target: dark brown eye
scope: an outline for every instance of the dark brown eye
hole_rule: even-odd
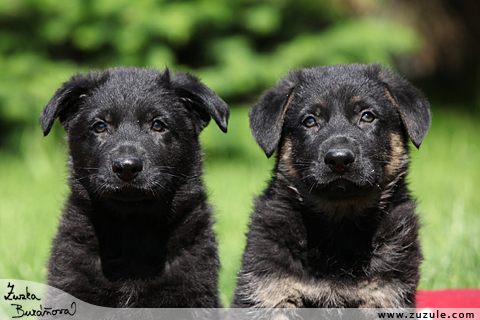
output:
[[[361,118],[361,121],[369,123],[373,122],[376,118],[375,117],[373,114],[374,113],[369,112],[365,112],[365,114],[364,112]]]
[[[158,132],[164,132],[165,130],[165,124],[162,122],[158,120],[155,120],[152,124],[151,130]]]
[[[102,122],[100,122],[96,123],[93,127],[94,131],[97,133],[103,133],[107,131],[107,126],[106,124]]]
[[[316,120],[312,117],[310,117],[306,118],[303,122],[303,125],[307,127],[312,127],[316,125],[317,125],[317,124]]]

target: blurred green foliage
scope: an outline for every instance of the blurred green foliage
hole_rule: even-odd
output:
[[[414,30],[382,16],[354,15],[346,2],[334,0],[317,1],[303,0],[204,0],[194,1],[138,0],[5,0],[0,2],[0,132],[3,144],[18,145],[19,132],[29,126],[37,125],[38,114],[57,88],[73,74],[94,69],[130,65],[191,70],[199,76],[229,103],[252,102],[257,95],[290,69],[305,66],[356,62],[365,63],[377,61],[392,63],[396,56],[413,53],[419,49],[421,40]],[[380,10],[385,1],[368,1],[374,10]]]

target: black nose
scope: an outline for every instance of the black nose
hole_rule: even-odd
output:
[[[330,167],[331,170],[335,172],[342,173],[355,161],[355,156],[351,150],[347,149],[331,149],[326,153],[325,158],[325,164]]]
[[[117,159],[113,162],[112,169],[115,174],[122,180],[129,181],[135,178],[141,172],[143,168],[143,161],[137,158],[132,157],[130,158],[121,158]]]

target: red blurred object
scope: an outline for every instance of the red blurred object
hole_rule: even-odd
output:
[[[419,308],[480,308],[480,289],[443,289],[441,290],[418,290],[416,298],[416,307]]]

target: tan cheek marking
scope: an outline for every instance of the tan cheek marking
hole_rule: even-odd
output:
[[[281,148],[280,153],[281,151],[280,157],[279,168],[282,172],[286,173],[291,177],[297,179],[295,180],[299,180],[299,176],[294,167],[294,162],[292,158],[292,143],[289,139],[285,139],[285,141]]]
[[[391,133],[391,152],[390,159],[385,169],[385,177],[390,177],[395,175],[408,161],[408,155],[405,148],[404,144],[400,135],[396,133]]]

